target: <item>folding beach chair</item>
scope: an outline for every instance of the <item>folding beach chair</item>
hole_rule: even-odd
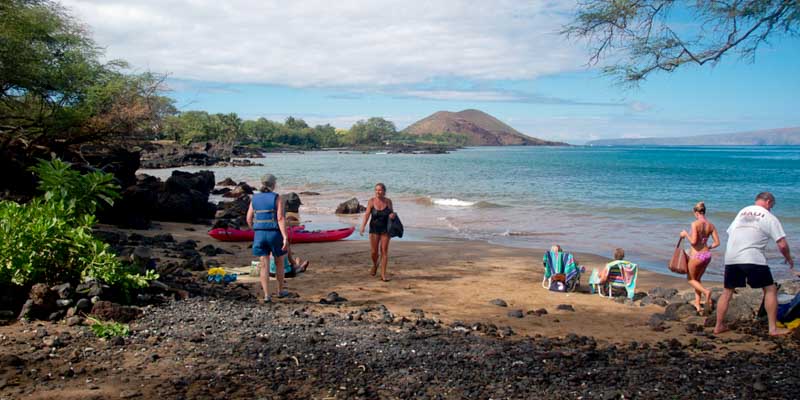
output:
[[[574,258],[571,253],[547,251],[543,257],[544,275],[542,283],[543,288],[547,289],[551,289],[554,281],[563,281],[565,291],[575,291],[580,285],[580,281],[581,267],[575,263]]]
[[[624,260],[614,260],[605,265],[605,270],[607,278],[605,283],[600,283],[600,278],[597,269],[593,269],[589,282],[592,293],[596,292],[602,297],[613,297],[613,288],[625,288],[628,298],[633,299],[638,276],[638,265]],[[606,294],[602,294],[605,289]]]

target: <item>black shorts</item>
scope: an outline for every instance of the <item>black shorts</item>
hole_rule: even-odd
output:
[[[727,289],[742,288],[748,285],[752,288],[762,288],[775,284],[769,267],[765,265],[749,264],[732,264],[730,265],[725,265],[724,282],[724,287]]]

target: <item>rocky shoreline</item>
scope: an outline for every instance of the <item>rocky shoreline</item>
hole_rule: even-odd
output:
[[[96,338],[86,327],[39,323],[22,323],[0,328],[1,362],[0,397],[97,398],[447,398],[603,398],[793,398],[800,388],[800,371],[797,367],[797,342],[786,339],[764,340],[765,352],[726,351],[724,342],[683,344],[675,339],[654,344],[630,342],[622,346],[599,343],[590,337],[571,334],[561,338],[522,337],[490,325],[454,323],[448,326],[416,309],[412,318],[398,317],[381,305],[351,306],[345,302],[327,306],[311,299],[298,299],[267,305],[227,298],[224,294],[218,297],[198,297],[145,308],[143,316],[131,324],[132,336],[107,341]]]

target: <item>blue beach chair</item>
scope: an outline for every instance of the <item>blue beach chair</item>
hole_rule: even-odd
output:
[[[563,281],[565,287],[565,291],[574,291],[579,287],[580,283],[581,267],[575,263],[574,258],[571,253],[547,251],[543,257],[544,275],[542,283],[543,288],[550,289],[554,281]]]

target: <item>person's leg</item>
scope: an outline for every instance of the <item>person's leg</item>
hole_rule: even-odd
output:
[[[260,281],[265,300],[269,299],[269,256],[260,256],[260,266],[259,264],[260,272]]]
[[[725,315],[727,311],[730,300],[732,297],[734,289],[726,287],[718,300],[716,312],[717,312],[716,319],[716,324],[714,330],[714,334],[719,334],[728,331],[729,329],[724,322]]]
[[[689,285],[693,287],[695,291],[695,301],[694,305],[698,312],[702,312],[701,303],[701,295],[705,295],[708,302],[710,298],[711,291],[707,289],[701,284],[700,279],[708,263],[704,260],[699,260],[691,257],[688,263],[688,272],[687,276]]]
[[[380,239],[381,273],[381,280],[387,281],[386,275],[388,262],[388,252],[390,237],[388,233],[380,234]]]
[[[777,307],[778,303],[777,298],[777,288],[774,284],[763,288],[764,294],[764,305],[768,318],[769,334],[773,336],[778,336],[787,334],[791,331],[787,329],[777,327]]]
[[[375,277],[377,270],[378,266],[379,250],[380,234],[369,233],[369,235],[371,250],[371,256],[373,265],[370,274]]]
[[[287,255],[282,255],[275,257],[277,286],[277,291],[280,296],[284,290],[285,284],[285,280],[284,257]]]

